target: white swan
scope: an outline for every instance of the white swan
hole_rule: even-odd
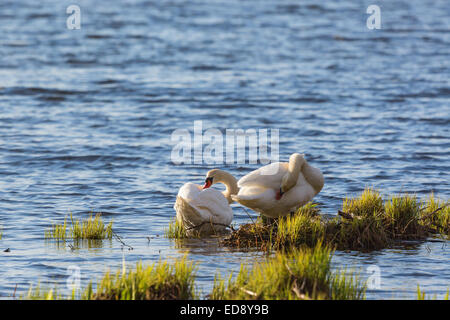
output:
[[[220,233],[224,232],[231,223],[233,218],[233,212],[229,204],[234,201],[230,198],[232,193],[237,193],[237,181],[232,175],[219,169],[215,169],[208,172],[206,178],[204,187],[191,183],[187,183],[180,188],[174,207],[176,211],[177,220],[184,226],[188,235],[192,235],[196,233],[204,235]],[[208,187],[215,183],[224,183],[227,189],[223,192]]]
[[[238,183],[239,191],[236,195],[230,196],[233,200],[262,214],[269,217],[274,218],[285,215],[310,201],[316,195],[320,192],[324,184],[324,177],[320,170],[309,165],[302,154],[295,153],[290,156],[289,163],[283,162],[273,163],[258,169],[241,178]]]

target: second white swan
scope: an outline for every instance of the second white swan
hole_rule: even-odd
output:
[[[273,163],[258,169],[241,178],[238,183],[239,191],[236,195],[231,196],[233,200],[266,216],[272,218],[283,216],[312,200],[312,198],[320,192],[324,184],[324,177],[320,170],[308,164],[303,154],[295,153],[291,155],[288,163],[282,162]]]

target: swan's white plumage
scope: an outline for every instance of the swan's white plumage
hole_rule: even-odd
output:
[[[308,164],[301,154],[297,156],[301,163],[301,167],[296,184],[291,189],[284,193],[281,199],[277,200],[276,195],[282,183],[283,178],[289,171],[289,163],[273,163],[258,169],[246,175],[238,181],[239,190],[238,194],[231,196],[233,200],[266,216],[274,218],[285,215],[312,200],[315,195],[319,193],[323,186],[324,182],[323,176],[319,169],[313,167]]]
[[[204,189],[200,186],[192,183],[187,183],[180,188],[174,207],[176,211],[177,220],[183,224],[188,233],[197,232],[204,234],[212,234],[222,232],[231,224],[233,217],[233,212],[227,200],[221,192],[212,188]]]
[[[276,189],[280,188],[280,182],[283,177],[286,173],[288,169],[288,163],[276,162],[262,167],[256,170],[255,170],[241,178],[238,182],[238,188],[254,186]]]

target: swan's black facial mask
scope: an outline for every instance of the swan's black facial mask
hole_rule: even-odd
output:
[[[205,179],[205,186],[204,184],[203,189],[205,189],[211,187],[211,186],[213,183],[213,177],[209,177]]]

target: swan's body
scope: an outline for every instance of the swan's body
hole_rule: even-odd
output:
[[[272,163],[248,174],[238,181],[239,193],[230,197],[235,201],[264,215],[273,218],[285,215],[312,200],[312,198],[320,192],[324,184],[324,178],[320,170],[309,165],[301,154],[295,153],[290,157],[289,163],[283,162]]]
[[[220,170],[213,170],[207,173],[214,172],[215,183],[220,182],[224,183],[228,187],[223,193],[215,189],[208,188],[210,185],[204,187],[191,183],[187,183],[180,188],[174,207],[176,211],[177,220],[184,226],[188,235],[198,233],[203,235],[220,233],[224,232],[231,223],[233,218],[233,212],[229,204],[233,201],[231,198],[231,192],[237,192],[237,181],[229,174]]]

